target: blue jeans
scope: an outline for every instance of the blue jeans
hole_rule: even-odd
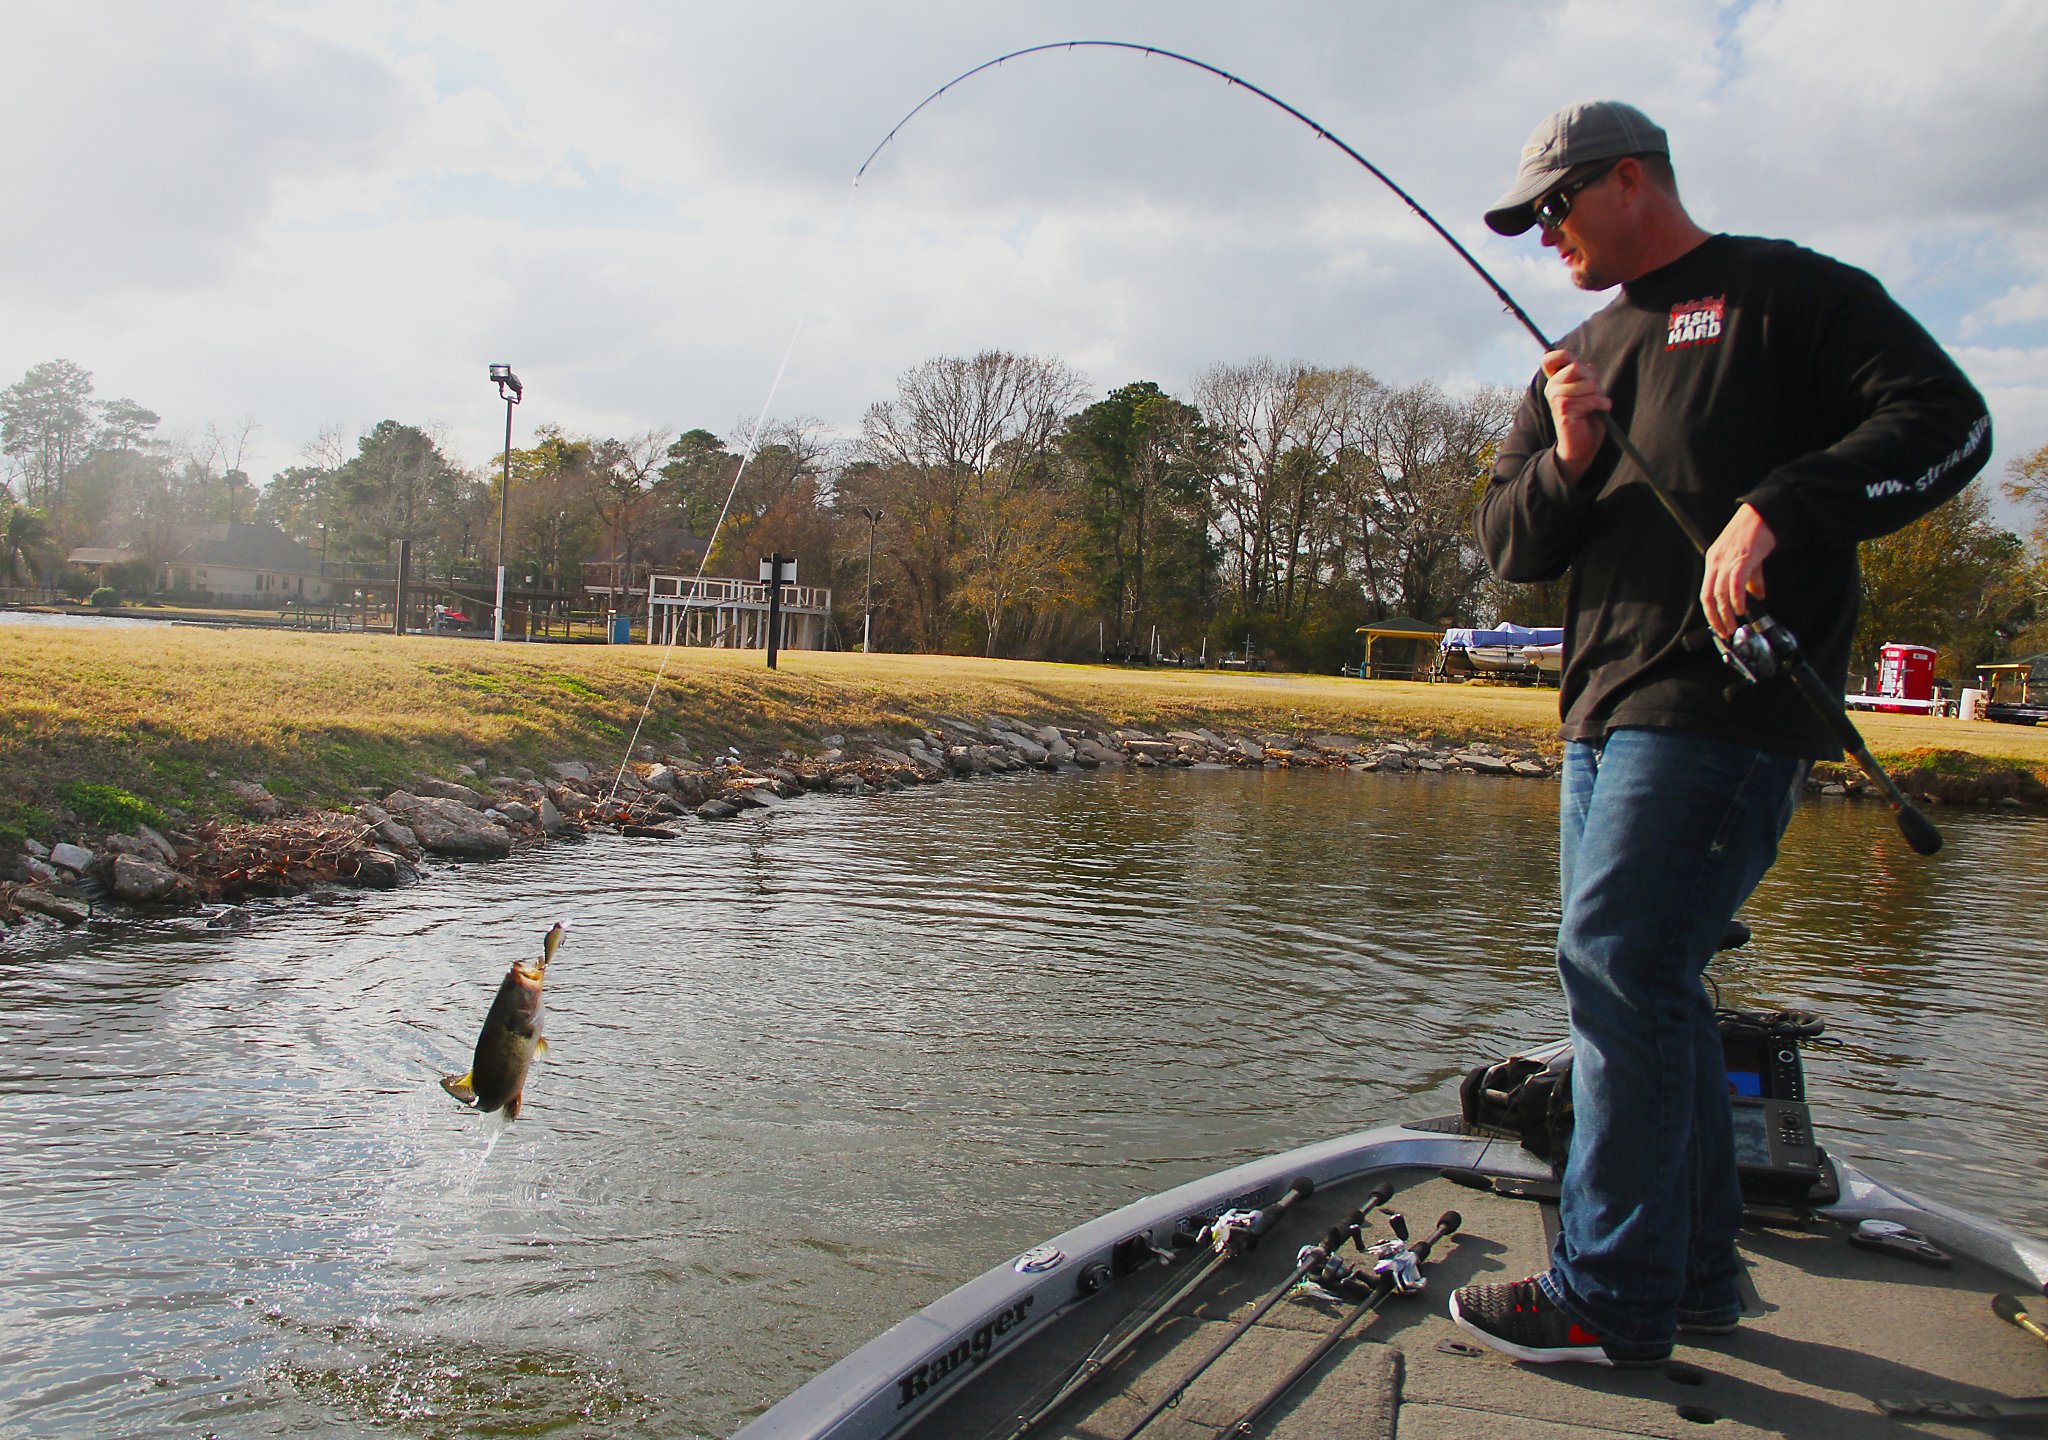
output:
[[[1679,1318],[1700,1323],[1732,1322],[1741,1311],[1735,1236],[1743,1214],[1733,1152],[1731,1111],[1718,1032],[1701,977],[1729,921],[1773,862],[1807,763],[1716,737],[1634,727],[1567,746],[1560,809],[1561,920],[1557,954],[1574,1046],[1574,1127],[1560,1200],[1561,1229],[1542,1288],[1566,1313],[1601,1335],[1618,1358],[1651,1358],[1669,1350]]]

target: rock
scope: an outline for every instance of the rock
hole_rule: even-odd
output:
[[[178,858],[177,850],[169,839],[146,824],[137,824],[136,837],[151,846],[162,860],[167,864],[175,865]]]
[[[50,847],[35,839],[29,838],[24,841],[24,848],[30,856],[40,859],[47,859],[51,853]]]
[[[1011,732],[999,734],[998,739],[1019,755],[1026,762],[1033,765],[1041,765],[1046,763],[1050,757],[1048,749],[1023,735]]]
[[[548,768],[560,779],[582,783],[588,783],[591,778],[591,772],[587,764],[579,761],[552,762]]]
[[[1143,762],[1156,763],[1167,762],[1178,758],[1181,749],[1174,741],[1133,738],[1123,738],[1122,747]]]
[[[125,854],[115,857],[112,873],[112,890],[120,899],[135,904],[188,903],[197,900],[197,886],[192,880],[158,861]]]
[[[262,785],[238,780],[226,781],[226,789],[238,798],[249,811],[264,818],[273,818],[283,811],[283,804]]]
[[[48,858],[54,866],[82,874],[93,861],[94,853],[85,847],[61,841],[50,849]]]
[[[1239,755],[1245,759],[1255,762],[1262,762],[1265,758],[1264,748],[1254,741],[1247,739],[1240,739],[1235,742],[1235,747]]]
[[[1087,767],[1121,768],[1125,762],[1124,756],[1119,752],[1108,747],[1091,737],[1083,736],[1073,742],[1077,763]]]
[[[79,924],[90,918],[90,907],[82,901],[54,894],[38,886],[28,885],[14,891],[13,900],[18,907],[38,913],[67,925]]]
[[[418,877],[412,866],[399,855],[380,849],[373,849],[357,852],[358,863],[354,878],[362,887],[373,889],[396,889],[416,882]]]
[[[495,808],[505,818],[521,825],[535,825],[538,820],[538,811],[520,801],[514,800],[507,800],[499,803]]]
[[[1527,760],[1518,760],[1510,763],[1509,768],[1515,775],[1532,778],[1544,777],[1550,774],[1549,768],[1539,761]]]
[[[620,833],[628,837],[667,840],[680,838],[680,832],[670,827],[656,825],[630,824],[620,826]]]
[[[717,820],[734,818],[739,812],[738,807],[723,799],[714,798],[698,806],[695,812],[698,817],[707,820]]]
[[[676,790],[676,775],[673,768],[665,764],[655,764],[642,779],[648,787],[665,794],[673,795]]]
[[[1419,758],[1411,762],[1415,768],[1431,773],[1441,773],[1445,768],[1442,762],[1434,758]]]
[[[561,812],[550,799],[544,796],[540,799],[537,811],[539,823],[544,833],[551,836],[560,834],[565,827]]]
[[[401,824],[380,806],[366,803],[357,807],[356,813],[370,825],[372,831],[378,838],[402,851],[409,851],[419,849],[418,837],[410,828]]]
[[[501,858],[511,852],[512,836],[504,827],[473,808],[455,800],[395,792],[383,802],[396,817],[401,817],[416,835],[419,847],[429,853],[460,858]]]
[[[455,801],[480,810],[484,807],[484,800],[477,792],[459,784],[427,776],[414,782],[413,793],[424,796]]]
[[[1503,775],[1511,773],[1510,765],[1496,755],[1483,753],[1476,750],[1468,750],[1455,753],[1452,757],[1454,761],[1480,774]]]
[[[24,873],[22,878],[32,883],[56,884],[62,881],[64,875],[44,860],[28,854],[23,858],[20,868]]]

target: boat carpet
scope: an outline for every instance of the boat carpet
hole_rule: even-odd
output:
[[[1670,1364],[1647,1370],[1522,1365],[1473,1344],[1447,1318],[1447,1293],[1460,1284],[1521,1278],[1547,1263],[1546,1206],[1416,1175],[1393,1202],[1420,1238],[1444,1210],[1458,1209],[1466,1224],[1426,1265],[1427,1292],[1389,1299],[1250,1433],[1273,1440],[1561,1440],[1569,1436],[1849,1440],[2048,1434],[2042,1420],[1978,1421],[1885,1415],[1879,1400],[2000,1401],[2048,1394],[2048,1346],[1994,1317],[1989,1299],[2019,1286],[1960,1258],[1946,1271],[1849,1246],[1845,1224],[1819,1219],[1745,1228],[1742,1246],[1756,1300],[1736,1335],[1683,1337]],[[1355,1204],[1368,1186],[1362,1182],[1310,1196],[1254,1254],[1229,1265],[1144,1343],[1032,1434],[1051,1440],[1114,1440],[1292,1268],[1298,1246],[1315,1240]],[[1143,1432],[1144,1440],[1211,1440],[1268,1390],[1349,1308],[1326,1301],[1284,1300]],[[965,1440],[1001,1435],[1054,1389],[1080,1354],[1148,1299],[1146,1283],[1127,1281],[1083,1307],[1057,1337],[1037,1336],[985,1383],[971,1384],[918,1428],[918,1436]],[[1368,1239],[1389,1233],[1375,1217]]]

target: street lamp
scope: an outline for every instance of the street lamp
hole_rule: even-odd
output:
[[[506,363],[492,363],[489,367],[489,378],[497,385],[499,393],[506,403],[506,427],[498,525],[496,591],[493,632],[494,642],[504,639],[505,551],[507,502],[509,494],[509,458],[512,429],[512,407],[522,401],[523,384]]]
[[[864,505],[859,508],[863,516],[868,520],[870,529],[868,545],[866,585],[863,610],[863,637],[862,654],[870,653],[871,608],[874,542],[876,528],[885,515],[880,507],[871,508]]]

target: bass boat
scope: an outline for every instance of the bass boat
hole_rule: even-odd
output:
[[[1820,1029],[1810,1016],[1722,1014],[1745,1200],[1745,1315],[1728,1336],[1681,1335],[1670,1360],[1650,1369],[1523,1365],[1472,1342],[1447,1316],[1448,1292],[1467,1283],[1516,1279],[1544,1269],[1556,1227],[1557,1176],[1545,1153],[1562,1153],[1558,1096],[1568,1094],[1568,1046],[1537,1049],[1470,1073],[1458,1114],[1374,1128],[1227,1169],[1086,1222],[974,1278],[843,1359],[744,1427],[734,1440],[1184,1440],[1270,1436],[1274,1440],[1448,1440],[1452,1437],[1693,1436],[1863,1440],[2048,1432],[2048,1243],[1881,1182],[1824,1152],[1805,1101],[1799,1046]]]

